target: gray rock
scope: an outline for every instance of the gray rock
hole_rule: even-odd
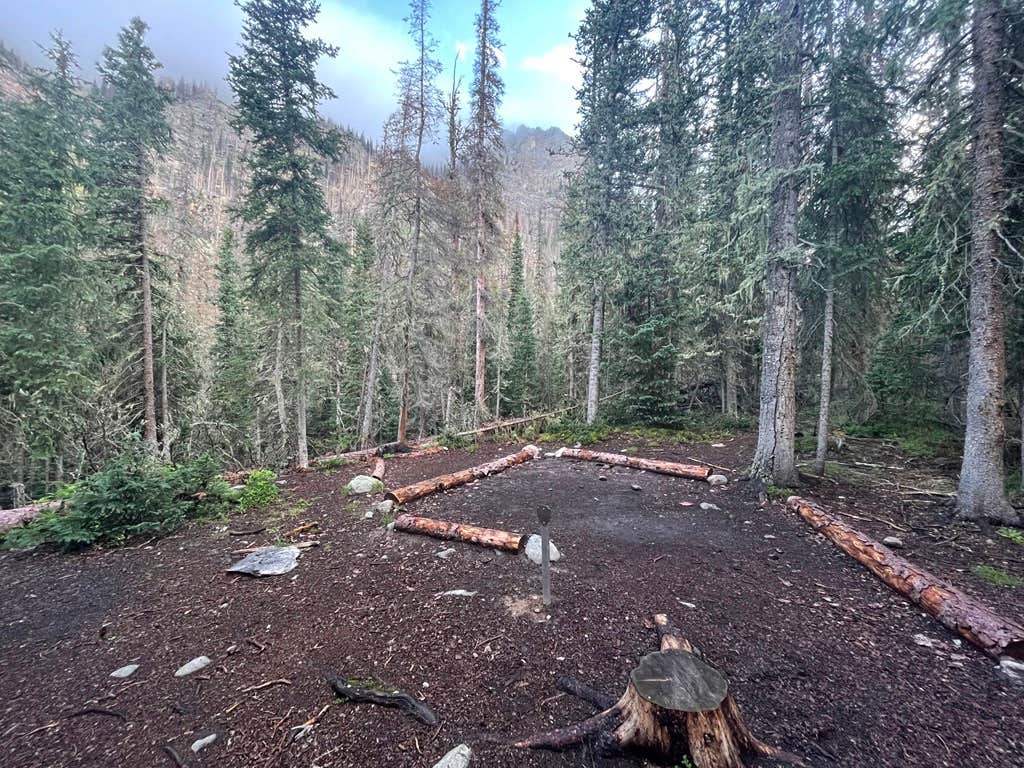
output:
[[[1000,659],[999,668],[1002,672],[1015,681],[1024,680],[1024,663],[1008,657],[1004,657]]]
[[[447,548],[442,550],[435,553],[435,557],[440,558],[438,559],[446,560],[453,555],[456,554],[456,549],[452,548]]]
[[[477,596],[478,592],[476,591],[470,591],[463,589],[456,589],[443,592],[439,596],[469,597]]]
[[[539,534],[532,534],[529,538],[525,547],[524,551],[528,559],[532,562],[539,565],[542,561],[542,553],[541,549],[542,539]],[[549,551],[550,561],[553,562],[560,560],[560,553],[553,541],[549,541]]]
[[[471,748],[465,744],[460,744],[445,755],[440,761],[435,764],[433,768],[466,768],[470,765],[473,754]]]
[[[209,665],[211,661],[207,656],[200,656],[193,659],[182,666],[174,673],[174,677],[184,677],[202,669]]]
[[[111,673],[109,677],[120,678],[126,678],[131,676],[139,668],[139,664],[129,664],[118,669]]]
[[[193,753],[198,753],[199,751],[213,743],[217,738],[217,734],[214,733],[192,742],[191,749]]]
[[[371,519],[375,516],[373,510],[369,510],[364,514],[364,518],[367,519]]]
[[[373,505],[373,510],[376,514],[387,515],[392,513],[394,505],[393,500],[384,500]]]
[[[357,475],[346,485],[346,490],[349,494],[360,495],[376,493],[383,491],[383,483],[375,478],[364,475]]]
[[[635,491],[640,491],[642,490],[641,486],[640,486],[636,484],[631,484],[631,489]]]
[[[721,474],[713,474],[708,477],[707,481],[710,485],[715,486],[726,485],[728,482],[728,478]]]
[[[702,511],[720,511],[720,508],[715,504],[707,502],[701,502],[699,506]]]
[[[300,551],[297,547],[291,546],[283,547],[269,546],[251,553],[227,569],[231,573],[241,573],[258,577],[278,575],[290,572],[296,567]]]
[[[722,448],[726,447],[724,443],[712,443],[711,446],[713,448]]]
[[[901,548],[904,546],[904,542],[900,538],[893,536],[888,536],[883,539],[882,543],[891,548]]]

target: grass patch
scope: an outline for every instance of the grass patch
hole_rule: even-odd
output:
[[[997,530],[998,534],[1020,545],[1024,546],[1024,531],[1012,528],[1005,527]]]
[[[784,501],[791,496],[796,495],[796,491],[792,488],[784,487],[768,486],[767,493],[768,497],[773,500],[780,500]]]
[[[1023,580],[1001,569],[992,566],[984,565],[974,566],[972,571],[975,575],[994,585],[1008,587],[1018,587],[1024,584]]]
[[[730,419],[715,414],[699,417],[688,417],[670,426],[654,426],[639,424],[601,422],[589,425],[576,420],[564,418],[551,422],[544,431],[536,436],[539,442],[588,445],[604,441],[614,436],[631,438],[654,445],[695,443],[719,441],[733,435],[735,431],[750,428],[750,422],[742,419]]]

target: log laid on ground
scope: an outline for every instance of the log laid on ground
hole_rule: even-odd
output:
[[[487,476],[499,473],[511,467],[533,459],[540,455],[540,449],[532,445],[528,445],[516,453],[490,462],[453,473],[432,478],[390,491],[386,494],[386,498],[400,505],[405,504],[430,494],[459,486]]]
[[[867,568],[889,586],[918,605],[951,630],[958,633],[993,657],[1005,655],[1024,660],[1024,626],[996,614],[977,600],[946,581],[914,565],[884,545],[861,533],[812,502],[793,495],[787,502],[789,507],[800,514],[806,522]]]
[[[711,473],[711,469],[706,466],[681,464],[672,462],[648,459],[631,456],[563,447],[556,451],[556,457],[577,459],[633,468],[664,474],[692,479],[707,480]]]
[[[465,542],[516,553],[521,552],[528,538],[525,534],[485,528],[477,526],[403,514],[397,517],[394,522],[394,528],[399,531],[430,536],[441,539]]]
[[[63,502],[58,500],[56,501],[44,502],[36,503],[8,510],[0,510],[0,532],[8,530],[32,519],[45,511],[59,508]]]
[[[445,452],[448,450],[445,446],[433,445],[405,453],[399,453],[392,455],[388,455],[388,458],[395,459],[413,459]]]
[[[368,703],[388,707],[397,708],[429,727],[437,724],[437,717],[428,705],[408,694],[375,681],[349,681],[333,675],[327,675],[326,680],[337,695],[354,703]]]
[[[385,462],[383,458],[378,457],[374,460],[372,469],[370,476],[380,481],[383,481],[385,473]]]
[[[697,768],[743,768],[745,755],[762,756],[802,765],[799,758],[763,743],[751,734],[730,694],[725,677],[705,660],[688,641],[675,635],[663,613],[653,617],[660,636],[660,651],[645,656],[631,674],[626,690],[620,698],[601,712],[578,724],[515,742],[517,747],[562,750],[592,739],[599,753],[612,754],[635,751],[675,764],[688,757]],[[562,679],[558,687],[599,706],[607,703],[606,697],[586,686]]]

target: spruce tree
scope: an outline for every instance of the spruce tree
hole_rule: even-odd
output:
[[[308,467],[306,328],[307,305],[317,297],[316,271],[323,266],[329,239],[329,219],[320,182],[322,162],[338,158],[339,134],[323,125],[318,113],[319,104],[335,94],[317,79],[316,66],[322,56],[334,56],[337,50],[320,39],[307,37],[305,31],[317,18],[320,4],[312,0],[242,0],[238,3],[245,16],[240,54],[230,57],[229,82],[237,99],[236,130],[249,132],[253,146],[248,161],[252,177],[239,211],[247,226],[246,247],[250,260],[250,280],[253,297],[281,330],[281,358],[287,358],[292,383],[296,465]]]
[[[138,365],[141,394],[143,437],[149,451],[157,451],[156,390],[154,375],[154,313],[153,294],[154,268],[147,233],[151,211],[155,201],[147,194],[155,158],[167,151],[172,135],[164,112],[171,99],[169,92],[157,84],[155,73],[161,66],[144,40],[148,26],[136,16],[119,32],[117,48],[106,48],[99,66],[103,86],[97,142],[97,196],[100,246],[112,257],[118,272],[129,278],[129,309],[132,344],[137,343],[132,368]]]
[[[503,398],[507,402],[513,413],[525,413],[534,402],[533,392],[536,385],[536,344],[532,304],[524,281],[524,262],[523,245],[517,219],[511,247],[510,291],[507,318],[507,335],[509,342],[509,361]]]

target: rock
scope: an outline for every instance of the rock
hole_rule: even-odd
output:
[[[635,491],[640,491],[642,490],[641,486],[640,486],[636,484],[631,484],[631,489]]]
[[[912,636],[913,642],[918,645],[923,647],[932,648],[936,647],[936,640],[919,633]]]
[[[217,738],[217,734],[214,733],[192,742],[191,749],[193,753],[198,753],[199,751],[213,743]]]
[[[269,546],[251,553],[227,569],[231,573],[241,573],[258,577],[284,574],[289,572],[296,567],[300,551],[297,547],[291,546],[283,547]]]
[[[699,506],[702,511],[720,511],[720,508],[715,504],[707,502],[701,502]]]
[[[132,675],[139,668],[139,664],[130,664],[125,666],[121,667],[110,674],[110,677],[119,678],[126,678]]]
[[[373,510],[369,510],[364,514],[364,518],[367,519],[371,519],[375,516]]]
[[[392,513],[394,505],[393,500],[384,500],[373,505],[373,510],[376,514],[387,515]]]
[[[715,486],[726,485],[728,482],[728,478],[721,474],[713,474],[708,477],[707,481],[711,486]]]
[[[455,589],[443,592],[438,596],[472,597],[477,595],[478,591],[470,591],[463,589]]]
[[[174,677],[184,677],[202,669],[209,665],[211,661],[207,656],[200,656],[193,659],[182,666],[174,673]]]
[[[902,548],[904,545],[903,541],[899,538],[894,536],[888,536],[883,539],[882,543],[887,546],[891,548]]]
[[[598,481],[607,481],[608,477],[604,475],[600,475],[598,479],[600,480]]]
[[[542,560],[542,554],[541,550],[542,538],[539,534],[532,534],[529,538],[525,547],[524,551],[528,559],[535,564],[541,564]],[[560,553],[553,541],[549,541],[549,555],[551,563],[560,560]]]
[[[446,560],[453,555],[456,554],[456,549],[452,548],[448,548],[442,550],[435,553],[435,557],[440,558],[438,559]]]
[[[472,750],[467,744],[461,744],[448,752],[440,761],[435,764],[433,768],[466,768],[470,765],[472,758]]]
[[[711,446],[713,448],[722,448],[726,447],[724,443],[712,443]]]
[[[1024,681],[1024,663],[1008,657],[1004,657],[1000,659],[998,668],[1005,674],[1012,679],[1016,681]]]
[[[383,483],[375,478],[365,475],[357,475],[346,485],[345,489],[348,494],[361,495],[382,492],[384,487]]]

